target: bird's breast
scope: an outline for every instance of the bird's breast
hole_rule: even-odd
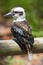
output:
[[[23,22],[16,22],[15,21],[14,26],[16,26],[20,28],[26,30],[24,31],[28,31],[28,27],[27,24],[26,24]]]

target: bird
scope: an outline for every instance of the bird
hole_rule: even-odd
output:
[[[12,40],[16,41],[18,45],[19,45],[22,50],[22,51],[27,53],[28,51],[31,52],[32,52],[34,40],[34,38],[32,34],[32,30],[31,27],[28,22],[26,18],[26,14],[24,8],[20,7],[15,7],[13,8],[12,8],[10,12],[4,15],[5,16],[12,16],[13,17],[13,21],[11,26],[11,30],[12,34],[14,37],[14,39]]]

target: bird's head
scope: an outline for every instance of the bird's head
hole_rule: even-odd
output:
[[[21,7],[16,7],[10,10],[12,11],[8,13],[3,16],[7,16],[11,15],[14,19],[15,20],[19,20],[17,21],[21,20],[25,20],[25,10]]]

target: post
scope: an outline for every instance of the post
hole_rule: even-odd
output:
[[[7,56],[11,55],[9,56],[14,55],[18,55],[27,54],[25,53],[24,53],[16,42],[12,40],[0,40],[0,56],[6,55]],[[33,53],[41,53],[42,52],[43,54],[43,42],[38,41],[35,37],[34,41],[35,40],[33,48]]]

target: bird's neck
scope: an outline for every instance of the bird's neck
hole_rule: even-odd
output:
[[[13,22],[21,22],[27,20],[24,18],[18,17],[20,18],[18,18],[15,20],[14,18]]]

